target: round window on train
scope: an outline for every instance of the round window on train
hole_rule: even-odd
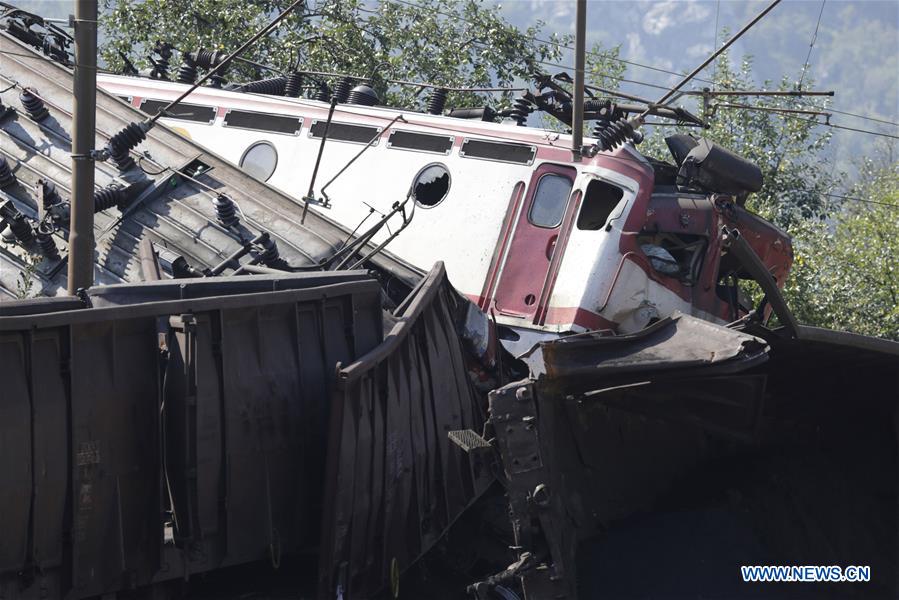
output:
[[[410,192],[417,204],[425,209],[435,206],[444,200],[450,188],[451,179],[447,168],[442,163],[433,163],[422,168],[414,178]]]
[[[243,170],[252,176],[262,181],[267,181],[273,174],[277,165],[277,151],[271,143],[266,141],[261,141],[253,144],[246,150],[240,160],[239,165]]]

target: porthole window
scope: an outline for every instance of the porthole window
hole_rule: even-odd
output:
[[[252,176],[262,181],[267,181],[273,174],[277,165],[277,152],[273,145],[266,141],[261,141],[253,144],[246,150],[240,160],[239,165],[243,170]]]
[[[426,166],[418,172],[413,181],[410,192],[417,204],[425,209],[435,206],[444,200],[450,188],[450,175],[445,165],[437,162]]]

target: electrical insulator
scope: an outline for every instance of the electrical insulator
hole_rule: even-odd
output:
[[[195,83],[198,73],[198,69],[193,55],[186,53],[182,55],[182,63],[178,71],[176,79],[177,83],[190,84]]]
[[[273,266],[279,259],[279,252],[276,243],[269,237],[265,237],[260,243],[262,251],[258,256],[260,262],[267,266]]]
[[[303,81],[303,77],[302,73],[294,71],[287,76],[287,79],[283,94],[287,97],[298,98],[302,90]]]
[[[53,237],[53,226],[45,222],[38,225],[36,236],[37,242],[43,255],[50,260],[58,260],[60,256],[56,243]]]
[[[533,109],[532,103],[527,99],[523,97],[515,98],[512,109],[508,115],[515,121],[518,126],[524,126],[528,117]]]
[[[108,143],[106,149],[111,159],[121,171],[125,171],[136,165],[130,155],[130,151],[143,141],[146,137],[146,132],[150,126],[145,123],[131,123],[113,136]]]
[[[594,128],[592,133],[599,141],[598,145],[600,150],[607,151],[612,150],[632,139],[637,143],[642,140],[642,135],[634,129],[633,125],[625,119],[621,119],[607,124],[600,123]]]
[[[217,218],[220,223],[227,228],[235,226],[239,223],[239,219],[236,213],[236,206],[233,200],[225,194],[218,194],[213,203]]]
[[[203,68],[208,70],[219,66],[226,56],[226,55],[219,51],[211,51],[202,49],[193,53],[193,60],[195,67]],[[221,88],[225,82],[222,70],[210,78],[210,84],[212,87]]]
[[[333,95],[336,99],[338,103],[346,103],[350,92],[352,84],[350,78],[343,78],[336,84]]]
[[[432,90],[427,102],[427,113],[435,115],[441,115],[444,110],[447,98],[448,91],[444,88],[436,88]]]
[[[93,194],[94,208],[94,212],[99,213],[115,206],[122,206],[126,198],[125,189],[115,184],[110,185],[97,191]]]
[[[317,92],[313,99],[323,102],[328,102],[331,96],[331,92],[330,88],[323,82],[319,84]]]
[[[9,165],[8,161],[4,156],[0,156],[0,189],[4,189],[15,184],[17,180],[15,175]]]
[[[249,82],[245,84],[240,85],[239,90],[244,92],[264,94],[281,96],[285,95],[285,89],[287,81],[286,77],[277,77]]]
[[[149,74],[149,78],[160,80],[169,80],[168,70],[170,65],[170,61],[172,54],[172,46],[166,42],[157,41],[153,49],[153,53],[159,58],[150,57],[150,61],[153,67]]]
[[[32,226],[25,216],[20,213],[9,219],[7,219],[10,229],[18,241],[24,246],[31,244],[34,240],[34,231]]]
[[[46,118],[49,114],[43,99],[38,96],[36,91],[31,88],[25,88],[20,95],[20,100],[30,117],[36,121],[40,121]]]
[[[63,200],[59,194],[54,183],[50,181],[42,179],[38,179],[38,185],[42,187],[43,207],[45,210],[63,202]]]

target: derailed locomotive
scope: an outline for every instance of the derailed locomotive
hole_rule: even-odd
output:
[[[420,269],[443,257],[450,281],[471,303],[451,292],[439,268],[407,295],[397,274],[408,267],[388,254],[376,264],[361,247],[329,265],[376,267],[389,300],[383,342],[373,326],[370,284],[364,301],[341,299],[351,288],[315,289],[365,276],[306,282],[314,291],[290,297],[291,276],[274,275],[217,288],[215,280],[91,290],[84,301],[61,301],[42,323],[41,307],[13,305],[4,325],[14,394],[15,419],[33,419],[35,436],[4,437],[38,449],[49,431],[41,399],[54,398],[58,410],[71,411],[70,441],[67,472],[41,471],[41,452],[27,453],[28,472],[17,469],[24,491],[10,496],[21,535],[5,557],[2,590],[14,597],[83,597],[138,588],[254,559],[278,563],[281,553],[313,547],[319,560],[318,594],[329,599],[401,593],[398,578],[483,494],[491,478],[502,482],[511,518],[509,567],[454,580],[451,593],[510,598],[594,597],[588,570],[576,568],[587,540],[612,530],[624,516],[688,504],[671,490],[696,487],[694,506],[720,508],[720,495],[747,499],[722,505],[759,537],[760,562],[873,565],[873,581],[859,593],[895,593],[897,345],[796,324],[779,292],[792,261],[789,236],[742,208],[744,197],[761,183],[753,166],[704,141],[671,138],[673,165],[647,160],[630,144],[574,163],[564,134],[340,103],[330,119],[328,104],[201,88],[184,110],[163,120],[269,182],[299,197],[325,135],[322,177],[330,189],[303,197],[350,231],[365,231],[367,219],[401,222],[392,230],[372,228],[368,248],[381,246]],[[154,261],[165,279],[288,268],[223,224],[212,200],[165,192],[171,180],[155,172],[147,208],[119,206],[122,218],[103,227],[116,235],[97,263],[128,282],[138,278],[109,258],[136,230],[166,239]],[[275,195],[243,198],[242,223],[270,228],[273,237],[314,268],[341,248],[333,222],[313,214],[314,231],[297,219],[304,206]],[[101,85],[144,110],[178,94],[179,85],[111,76]],[[235,197],[242,184],[216,156],[197,154],[182,177]],[[49,351],[58,346],[83,361],[94,347],[110,372],[106,407],[81,399],[92,377]],[[164,132],[147,144],[156,159],[197,148]],[[61,366],[59,385],[48,390],[33,383],[42,356]],[[112,306],[138,305],[129,322],[105,328],[93,323]],[[28,215],[30,178],[18,167],[22,180],[8,204]],[[148,454],[114,434],[116,422],[126,423],[148,441]],[[26,154],[17,164],[43,159],[12,124],[4,129]],[[759,283],[764,299],[754,307],[738,285],[749,278]],[[243,291],[264,296],[198,302],[204,287],[222,296]],[[52,134],[24,113],[16,116],[27,133]],[[181,225],[171,213],[197,229],[193,240],[170,237]],[[324,437],[305,420],[324,411],[330,424]],[[121,121],[130,111],[106,95],[104,109]],[[290,458],[300,450],[319,457],[327,447],[326,466]],[[321,532],[310,533],[310,502],[322,509]],[[147,179],[133,163],[113,179]],[[57,259],[46,258],[37,271],[52,281]],[[53,503],[42,487],[49,480],[66,502]],[[26,242],[13,235],[7,255],[18,257]],[[47,83],[17,62],[16,77]],[[123,448],[145,461],[108,460]],[[129,375],[142,359],[148,370],[129,383]],[[163,338],[168,354],[163,368],[156,356]],[[485,407],[467,377],[490,396]],[[39,541],[47,541],[58,553],[42,556]],[[110,400],[121,390],[127,410]],[[218,170],[201,176],[195,162]],[[304,298],[312,307],[284,306]],[[264,194],[254,181],[242,187]]]

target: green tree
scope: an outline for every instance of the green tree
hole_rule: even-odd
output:
[[[547,44],[533,39],[541,34],[542,22],[523,31],[505,22],[498,6],[486,6],[482,0],[385,0],[376,4],[355,0],[327,2],[288,17],[283,25],[248,51],[246,58],[286,71],[297,70],[345,73],[371,78],[383,101],[395,106],[421,107],[427,98],[421,87],[388,85],[387,79],[434,83],[451,87],[509,87],[531,78],[543,63],[561,59],[560,45],[569,42],[568,38],[549,34]],[[199,49],[232,51],[292,1],[284,0],[106,0],[102,21],[106,38],[100,52],[111,69],[123,68],[122,53],[140,67],[149,66],[145,58],[157,40],[169,42],[185,53]],[[498,108],[508,103],[511,95],[458,93],[450,95],[450,104],[490,103]],[[271,76],[245,64],[235,64],[236,79],[243,80]],[[176,52],[172,73],[181,59]]]
[[[792,274],[785,291],[793,311],[801,321],[820,326],[899,340],[899,162],[880,164],[867,160],[859,170],[858,183],[845,194],[841,208],[830,222],[806,221],[797,224],[791,231],[794,237],[795,261]]]

